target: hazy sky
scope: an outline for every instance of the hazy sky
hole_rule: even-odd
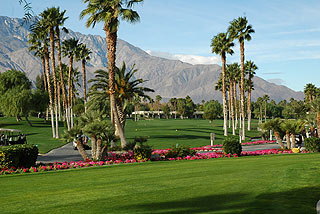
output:
[[[118,35],[122,39],[146,51],[150,54],[188,62],[193,64],[202,63],[221,63],[219,56],[212,54],[210,46],[212,37],[221,32],[225,32],[230,22],[235,18],[245,15],[256,32],[252,37],[251,41],[245,44],[245,50],[246,60],[252,60],[260,67],[256,74],[265,79],[276,83],[285,85],[295,90],[303,90],[306,83],[312,83],[319,87],[320,83],[320,28],[320,0],[224,0],[146,0],[140,5],[135,7],[141,16],[141,21],[133,25],[121,23]],[[79,0],[29,0],[36,15],[47,7],[58,6],[68,11],[66,14],[69,18],[66,23],[67,28],[86,34],[92,34],[105,36],[102,24],[97,26],[93,29],[87,29],[84,24],[85,20],[79,20],[79,12],[85,8],[85,4]],[[0,15],[12,17],[23,17],[23,11],[17,0],[0,0]],[[240,61],[238,43],[234,49],[236,53],[232,56],[227,57],[228,63]]]

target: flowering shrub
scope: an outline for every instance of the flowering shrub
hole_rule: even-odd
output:
[[[166,159],[171,158],[178,158],[176,157],[185,158],[187,156],[192,156],[196,154],[196,150],[191,150],[189,146],[181,145],[177,146],[175,146],[170,149],[164,154]]]

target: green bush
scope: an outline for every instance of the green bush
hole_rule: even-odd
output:
[[[127,143],[127,144],[123,149],[123,150],[128,151],[133,151],[135,147],[136,143],[135,141],[133,142],[131,142]]]
[[[171,148],[170,149],[166,155],[166,158],[176,158],[178,157],[183,158],[187,156],[191,156],[195,155],[196,151],[195,150],[191,150],[189,146],[183,145],[178,145],[180,146],[175,146]]]
[[[223,148],[222,146],[224,153],[229,154],[237,154],[239,157],[242,151],[242,147],[238,140],[235,138],[231,137],[227,137],[223,142]]]
[[[135,147],[133,151],[134,157],[137,161],[145,160],[146,161],[150,159],[152,154],[153,148],[149,145],[141,143],[139,146]]]
[[[34,145],[25,144],[21,145],[17,145],[7,146],[0,147],[0,168],[7,168],[14,167],[18,168],[19,167],[23,167],[28,168],[35,165],[37,159],[38,153],[38,148]]]
[[[310,138],[306,138],[304,142],[305,144],[306,150],[312,152],[320,152],[320,138],[312,137]]]

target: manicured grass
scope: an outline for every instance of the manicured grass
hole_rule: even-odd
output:
[[[213,132],[215,133],[215,144],[221,144],[224,138],[223,133],[223,120],[215,120],[213,124],[210,124],[208,120],[194,119],[185,120],[177,119],[168,119],[170,120],[162,119],[156,119],[152,120],[142,120],[135,122],[132,120],[127,120],[126,131],[126,136],[130,142],[135,136],[148,136],[148,144],[152,145],[154,148],[159,149],[169,148],[170,147],[177,144],[184,145],[182,144],[189,145],[195,147],[201,146],[210,145],[210,133]],[[256,131],[257,125],[257,120],[253,120],[252,127],[252,131],[246,133],[247,140],[250,140],[251,137],[255,137],[260,135],[258,131]],[[232,129],[229,129],[229,135],[232,135]],[[237,132],[238,135],[238,129]]]
[[[134,136],[144,136],[148,137],[148,144],[152,145],[155,149],[161,149],[168,148],[177,144],[184,145],[188,145],[192,147],[204,146],[210,144],[210,133],[214,131],[216,140],[214,144],[220,144],[223,140],[223,129],[222,131],[223,120],[217,120],[211,125],[208,120],[194,119],[183,119],[185,120],[177,119],[173,119],[165,120],[167,119],[140,120],[136,122],[128,118],[126,125],[126,136],[129,141],[133,141]],[[17,123],[14,118],[8,118],[4,117],[0,119],[0,128],[10,128],[22,130],[27,136],[28,143],[33,144],[37,144],[39,149],[40,153],[45,153],[64,144],[62,140],[52,139],[51,121],[46,122],[42,119],[31,117],[30,120],[34,126],[30,127],[24,119]],[[246,132],[247,140],[251,137],[259,136],[259,132],[256,131],[257,121],[253,119],[252,128],[253,131]],[[63,133],[63,124],[61,121],[60,126],[60,137]],[[229,131],[229,135],[233,134],[231,128]]]
[[[123,165],[30,174],[0,176],[0,193],[1,213],[152,213],[228,213],[263,214],[288,213],[292,214],[315,213],[315,206],[320,197],[320,180],[319,175],[320,167],[319,163],[320,154],[295,154],[291,155],[280,155],[224,159],[166,162],[151,162],[140,164]]]
[[[28,124],[23,117],[21,121],[17,122],[15,118],[1,117],[0,120],[0,128],[18,129],[22,131],[27,137],[27,140],[28,144],[33,144],[38,145],[38,148],[40,153],[45,153],[55,148],[57,148],[63,145],[64,144],[60,139],[56,139],[52,138],[52,134],[51,121],[46,121],[46,122],[42,119],[41,119],[34,117],[30,117],[29,119],[33,125],[32,127],[28,125]],[[61,123],[60,121],[59,127],[60,137],[63,133],[63,129],[64,130],[62,121]]]

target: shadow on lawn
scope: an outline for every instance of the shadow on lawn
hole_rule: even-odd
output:
[[[232,213],[255,214],[257,213],[262,214],[274,214],[278,213],[303,214],[316,213],[316,204],[319,199],[320,201],[320,186],[310,187],[295,189],[289,191],[263,194],[259,195],[253,199],[249,194],[239,193],[216,195],[211,195],[183,200],[162,202],[145,204],[139,204],[131,206],[132,211],[135,211],[139,213],[168,213],[173,214],[184,213],[188,214],[199,213],[214,213],[215,211],[219,213]]]

